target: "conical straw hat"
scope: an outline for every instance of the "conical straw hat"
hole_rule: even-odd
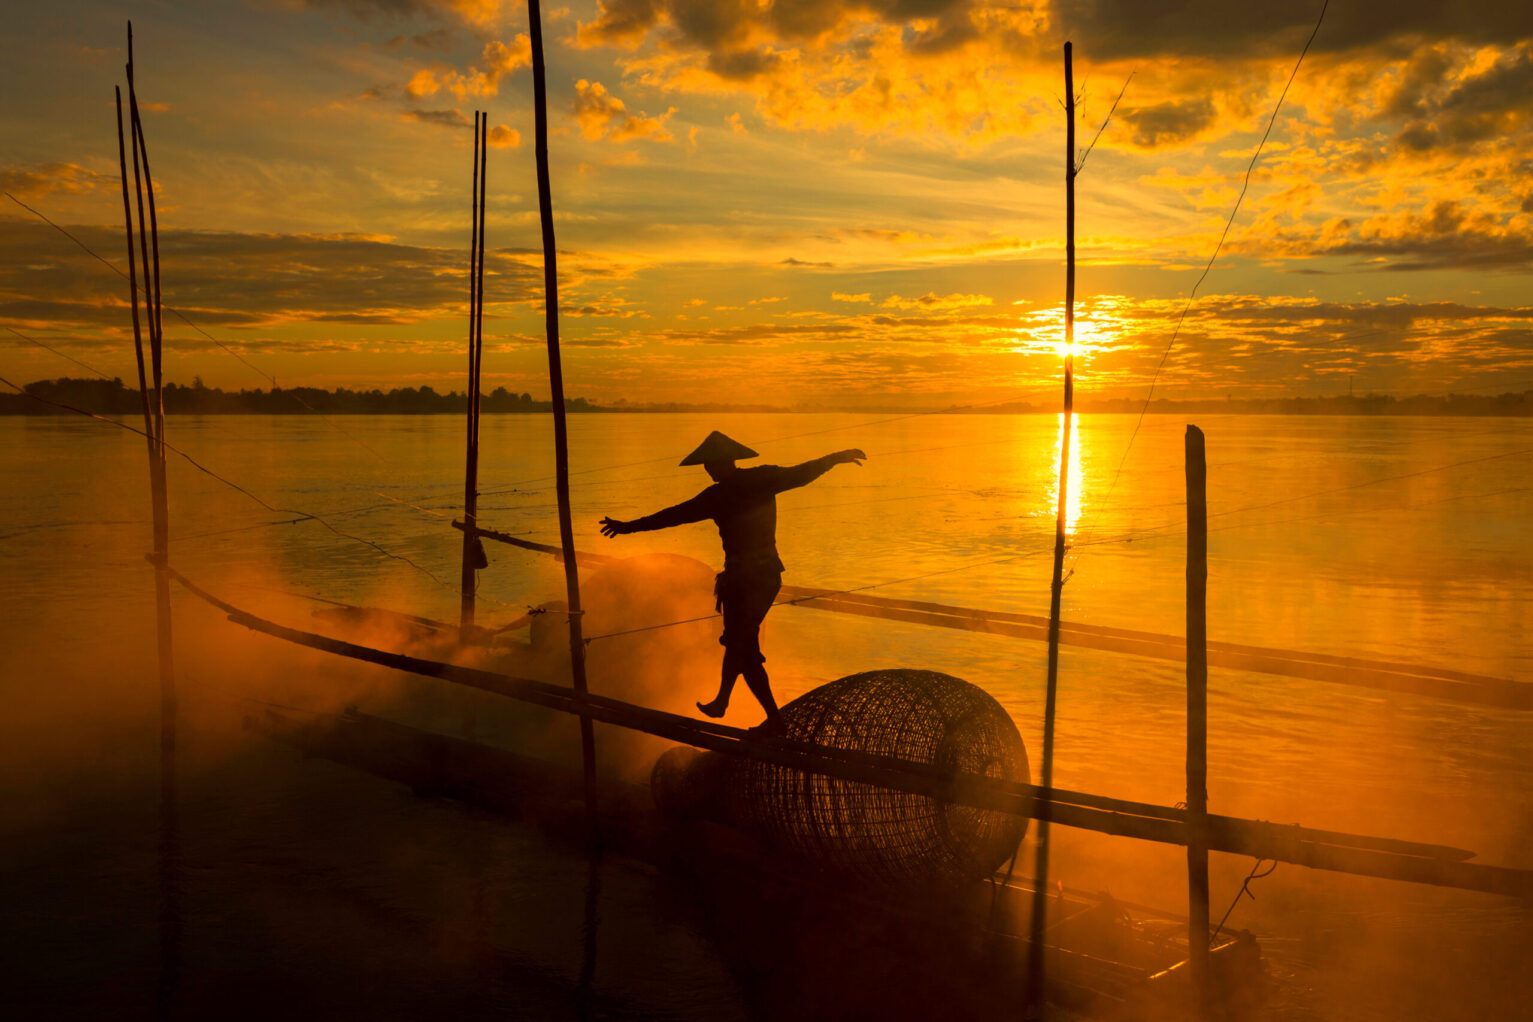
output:
[[[729,462],[758,456],[756,452],[732,439],[720,432],[714,431],[690,454],[680,462],[681,466],[697,465],[712,462]]]

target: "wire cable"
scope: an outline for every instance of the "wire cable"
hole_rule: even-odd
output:
[[[213,471],[176,446],[161,440],[162,446],[180,457],[197,470],[239,493],[273,514],[299,515],[301,519],[316,521],[337,536],[369,547],[388,558],[403,562],[445,588],[456,592],[455,587],[449,585],[428,569],[407,557],[393,552],[373,541],[338,529],[321,515],[296,509],[279,507],[270,503],[244,487]],[[0,383],[31,399],[50,406],[73,412],[147,438],[147,433],[125,423],[68,404],[35,395],[0,375]]]
[[[22,339],[51,352],[56,355],[76,364],[89,371],[104,380],[112,380],[105,373],[87,363],[23,333],[8,325],[5,328]]]
[[[1074,168],[1075,174],[1078,175],[1083,169],[1088,158],[1111,119],[1119,104],[1128,86],[1137,71],[1130,73],[1116,98],[1109,109],[1107,116],[1099,127],[1092,140],[1080,157]]]
[[[176,308],[169,306],[160,306],[185,324],[267,381],[274,390],[279,389],[276,376],[265,371],[202,327]],[[120,268],[94,250],[82,240],[35,208],[24,202],[8,191],[0,191],[5,196],[55,229],[124,280],[130,279]],[[379,452],[332,421],[331,417],[315,408],[292,390],[286,390],[285,394],[308,411],[326,421],[327,425],[349,439],[381,461],[388,461]],[[148,290],[140,288],[147,295]]]
[[[1278,861],[1261,858],[1257,860],[1251,871],[1243,882],[1241,887],[1224,915],[1209,937],[1210,947],[1219,935],[1232,912],[1243,896],[1248,896],[1255,901],[1255,895],[1250,890],[1250,885],[1253,880],[1261,879],[1271,875],[1277,869]],[[1268,861],[1272,863],[1265,871],[1261,871],[1262,864]]]
[[[1108,490],[1107,499],[1116,487],[1152,399],[1156,383],[1174,346],[1188,312],[1196,299],[1198,290],[1209,275],[1247,192],[1251,177],[1291,86],[1323,22],[1330,0],[1323,0],[1322,7],[1314,27],[1301,52],[1270,116],[1266,128],[1246,169],[1241,190],[1222,230],[1213,252],[1192,289],[1154,372],[1142,407]]]

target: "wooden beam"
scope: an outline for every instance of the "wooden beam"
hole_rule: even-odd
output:
[[[232,622],[294,644],[483,690],[527,703],[729,755],[741,755],[802,770],[920,794],[965,805],[1036,818],[1045,811],[1054,823],[1109,834],[1172,844],[1185,844],[1185,812],[1174,808],[945,771],[937,767],[766,737],[725,725],[690,718],[533,680],[385,651],[276,624],[246,612],[208,593],[172,569],[171,576],[195,595],[224,612]],[[1471,855],[1460,850],[1230,817],[1209,816],[1209,849],[1330,870],[1495,893],[1533,897],[1533,871],[1481,865],[1456,860]]]
[[[1437,667],[1213,641],[1207,642],[1208,666],[1422,695],[1463,703],[1521,710],[1533,709],[1533,684]],[[1046,642],[1049,622],[1047,617],[815,588],[783,585],[777,603],[812,609]],[[1182,636],[1068,622],[1060,623],[1061,644],[1184,663],[1187,644]],[[476,535],[527,550],[563,558],[559,548],[484,528],[475,528]],[[577,554],[582,564],[607,565],[621,559],[583,551]],[[454,520],[453,527],[463,530],[464,524]]]

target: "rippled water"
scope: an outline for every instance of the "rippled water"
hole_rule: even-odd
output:
[[[1208,438],[1210,525],[1209,633],[1213,640],[1410,662],[1533,682],[1533,483],[1533,426],[1519,419],[1228,417],[1197,417]],[[595,528],[602,515],[632,518],[689,497],[708,480],[675,464],[709,429],[720,428],[784,465],[854,445],[870,457],[779,499],[779,545],[790,584],[842,589],[886,582],[871,593],[1046,615],[1059,421],[1051,416],[586,415],[570,419],[577,546],[600,553],[673,552],[717,564],[717,533],[707,524],[605,541]],[[147,503],[142,440],[87,421],[3,419],[0,634],[13,654],[12,835],[23,844],[59,834],[97,766],[149,760],[153,742],[123,737],[153,719]],[[313,605],[273,589],[456,619],[463,424],[457,417],[284,417],[173,418],[170,439],[195,459],[282,511],[267,510],[176,458],[172,463],[174,559],[223,595],[301,625]],[[1210,689],[1210,808],[1217,812],[1446,843],[1478,850],[1482,862],[1533,867],[1533,746],[1529,714],[1215,668]],[[1522,948],[1533,932],[1527,909],[1494,898],[1279,867],[1231,920],[1259,932],[1285,984],[1276,1018],[1498,1018],[1533,990]],[[1078,420],[1065,619],[1180,635],[1184,627],[1183,419],[1136,420],[1102,415]],[[1169,804],[1183,799],[1183,688],[1180,665],[1067,647],[1062,653],[1055,780],[1061,786]],[[1009,710],[1031,749],[1040,745],[1045,649],[1023,640],[784,607],[771,614],[763,638],[780,698],[832,678],[884,665],[940,669],[985,687]],[[483,421],[481,521],[541,542],[557,542],[549,423],[541,416],[496,415]],[[1185,899],[1180,852],[1059,829],[1054,861],[1064,882],[1174,909]],[[494,624],[563,593],[552,559],[495,547],[481,581],[481,620]],[[263,646],[240,639],[237,665],[216,663],[227,625],[176,597],[190,701],[201,679],[264,660]],[[232,816],[280,812],[298,790],[323,801],[311,771],[289,777],[275,792],[242,774],[238,798],[208,795]],[[1215,855],[1213,901],[1221,913],[1252,863]],[[730,1000],[728,981],[703,977],[684,985],[713,1014]],[[715,678],[686,675],[666,698],[680,707],[709,694]],[[629,905],[640,919],[665,901],[651,891]],[[257,863],[234,886],[276,883]],[[324,684],[301,674],[286,679],[288,693]],[[742,690],[730,721],[755,722]],[[279,524],[304,512],[323,514],[327,523]],[[300,859],[292,833],[273,842]],[[525,861],[560,862],[528,845]],[[377,814],[428,812],[375,804]],[[707,962],[700,942],[685,959]],[[527,955],[549,953],[529,936]]]

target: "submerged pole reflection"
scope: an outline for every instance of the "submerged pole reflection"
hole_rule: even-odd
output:
[[[1082,511],[1081,441],[1079,415],[1072,411],[1067,429],[1063,412],[1059,415],[1054,456],[1056,467],[1054,484],[1049,496],[1062,518],[1065,537],[1074,537]],[[1067,361],[1067,374],[1072,374],[1073,358]],[[1060,498],[1062,488],[1065,492],[1064,500]]]

